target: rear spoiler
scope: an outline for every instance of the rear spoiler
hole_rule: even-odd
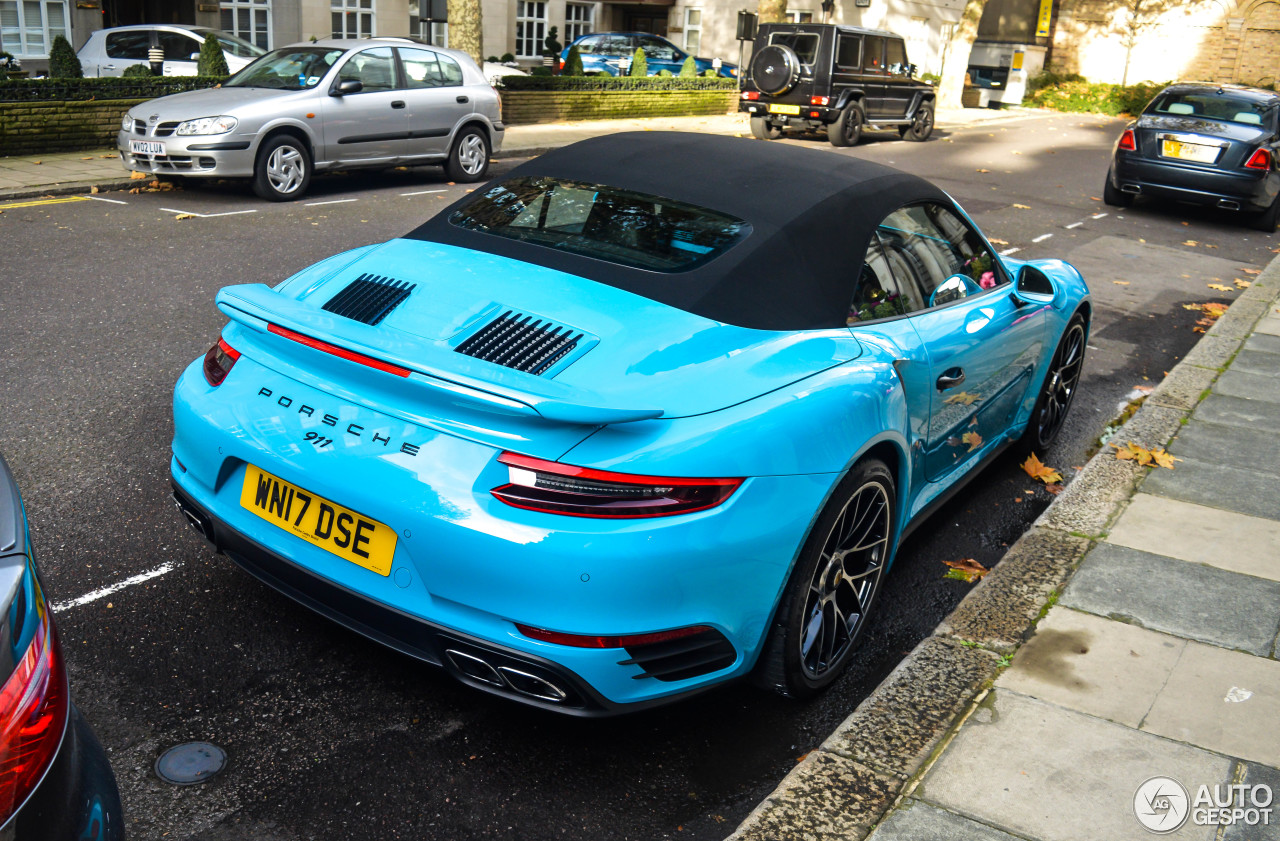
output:
[[[217,308],[237,323],[264,335],[271,324],[410,370],[409,382],[448,392],[452,397],[508,414],[512,412],[557,422],[595,426],[648,420],[663,416],[662,408],[613,407],[590,391],[488,363],[459,354],[442,344],[399,331],[375,328],[328,313],[279,294],[263,284],[247,284],[223,288],[216,297]]]

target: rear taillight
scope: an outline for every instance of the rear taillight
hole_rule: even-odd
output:
[[[588,635],[572,634],[547,630],[517,623],[516,627],[524,636],[540,641],[573,647],[601,649],[610,648],[623,648],[672,641],[714,631],[706,626],[691,626],[672,630],[632,635]]]
[[[1272,162],[1272,157],[1270,151],[1264,148],[1258,148],[1245,164],[1245,168],[1267,171],[1271,170]]]
[[[1118,147],[1120,150],[1131,151],[1136,151],[1136,140],[1134,131],[1131,129],[1126,129],[1119,140]]]
[[[229,373],[241,354],[220,338],[216,344],[209,349],[204,358],[203,371],[206,378],[210,385],[215,387],[221,384]]]
[[[719,505],[731,496],[742,483],[742,478],[706,478],[662,477],[624,474],[578,467],[505,452],[498,459],[509,468],[509,482],[492,490],[492,494],[504,503],[515,507],[548,513],[601,518],[634,518],[667,516],[703,510]]]
[[[38,604],[39,619],[33,640],[0,691],[0,824],[4,823],[21,807],[48,769],[59,747],[69,713],[67,678],[60,648],[51,618],[41,599]]]
[[[409,369],[379,360],[347,349],[288,329],[275,324],[269,324],[268,331],[312,348],[338,357],[353,362],[402,377],[408,377],[411,373]]]
[[[759,100],[760,94],[758,91],[743,91],[741,94],[741,99],[751,101],[755,101]]]
[[[811,105],[820,106],[824,106],[828,105],[830,101],[830,97],[826,96],[811,96],[810,103]]]

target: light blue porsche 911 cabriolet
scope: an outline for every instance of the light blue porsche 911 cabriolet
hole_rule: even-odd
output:
[[[643,131],[586,141],[531,160],[452,205],[403,238],[338,254],[273,286],[257,283],[224,288],[216,304],[230,320],[215,345],[184,372],[176,387],[172,477],[180,510],[215,546],[262,581],[364,635],[445,669],[470,686],[571,715],[603,715],[647,707],[747,674],[789,696],[810,696],[834,680],[849,662],[901,538],[1006,446],[1042,451],[1055,440],[1079,381],[1091,313],[1087,285],[1066,262],[1003,259],[947,194],[920,178],[860,160],[734,138]]]

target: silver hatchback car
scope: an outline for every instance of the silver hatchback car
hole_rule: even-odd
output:
[[[314,171],[406,165],[442,164],[451,181],[472,182],[485,178],[491,155],[500,148],[504,132],[498,94],[468,55],[403,38],[333,39],[292,45],[266,53],[218,87],[166,96],[135,106],[124,116],[116,144],[126,169],[166,176],[217,178],[252,178],[255,192],[264,199],[283,202],[304,195]]]

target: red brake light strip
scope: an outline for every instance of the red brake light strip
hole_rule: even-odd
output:
[[[412,373],[409,369],[379,360],[311,337],[279,326],[275,324],[269,324],[269,331],[307,346],[344,359],[402,377],[407,377]]]

